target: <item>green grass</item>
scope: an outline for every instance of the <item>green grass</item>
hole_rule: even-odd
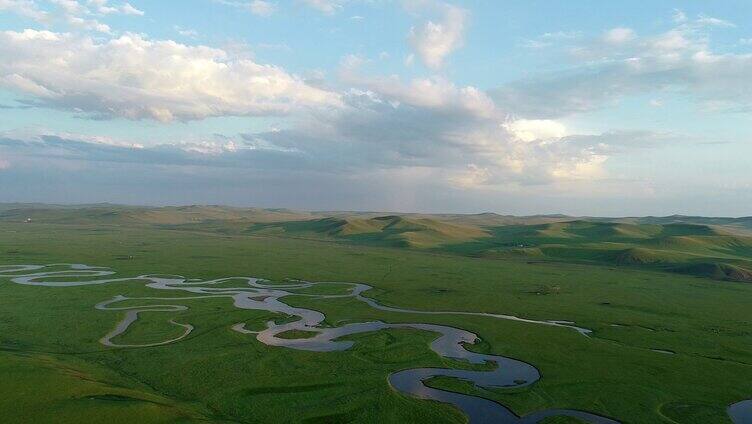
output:
[[[284,300],[292,305],[317,309],[328,315],[326,325],[371,320],[438,323],[469,329],[483,339],[474,349],[522,359],[540,368],[543,378],[525,390],[481,390],[447,378],[433,383],[495,399],[521,414],[552,407],[584,409],[618,418],[628,423],[661,422],[701,423],[728,422],[724,408],[736,401],[752,397],[752,333],[748,311],[752,305],[752,285],[666,272],[661,268],[615,267],[584,260],[530,261],[526,256],[470,257],[469,253],[378,247],[357,243],[248,234],[220,234],[210,231],[166,229],[140,225],[47,224],[0,223],[0,264],[74,262],[113,267],[123,276],[148,273],[179,274],[191,278],[254,276],[280,281],[289,278],[316,281],[360,281],[376,287],[367,293],[384,304],[424,310],[464,310],[512,314],[531,318],[571,320],[596,331],[591,339],[565,329],[478,317],[396,313],[374,310],[350,298],[323,299],[295,296]],[[230,299],[184,300],[189,311],[147,313],[119,341],[138,342],[172,338],[178,329],[166,321],[194,324],[195,330],[180,343],[150,348],[124,349],[106,348],[97,342],[121,320],[123,312],[94,310],[93,305],[118,294],[134,297],[163,296],[139,282],[64,288],[20,286],[0,279],[0,422],[24,422],[16,405],[33,413],[31,421],[84,422],[106,419],[137,422],[223,421],[234,422],[463,422],[465,418],[451,407],[405,397],[391,390],[385,380],[389,372],[419,366],[458,366],[458,362],[442,359],[427,348],[434,334],[412,330],[392,330],[357,335],[351,351],[319,353],[264,346],[251,335],[235,333],[230,326],[245,321],[249,330],[260,329],[268,319],[289,320],[282,315],[235,309]],[[501,241],[534,240],[528,228],[516,227],[494,230]],[[586,248],[596,237],[585,227],[557,229]],[[650,240],[631,229],[622,240]],[[342,293],[333,285],[320,288],[327,293]],[[731,250],[720,252],[730,262],[736,254]],[[672,350],[676,355],[659,354],[649,349]],[[542,240],[561,242],[552,233]],[[128,306],[150,304],[134,300]]]
[[[139,345],[155,343],[176,338],[180,336],[185,332],[185,328],[169,323],[170,318],[178,322],[185,322],[179,313],[169,312],[141,312],[136,322],[131,325],[125,333],[114,338],[112,342],[116,344],[127,344]]]
[[[318,333],[310,331],[296,330],[290,330],[277,334],[277,337],[284,339],[303,339],[308,338],[315,337]]]
[[[509,217],[492,214],[460,215],[383,214],[362,212],[298,212],[278,209],[236,208],[217,206],[191,206],[154,208],[108,205],[93,205],[80,207],[10,204],[0,206],[0,222],[31,222],[86,225],[104,225],[167,229],[228,235],[258,235],[344,243],[360,245],[416,249],[494,259],[513,257],[525,257],[530,260],[594,262],[604,264],[655,269],[724,280],[752,282],[752,217],[738,218],[713,218],[680,216],[633,218],[575,218],[560,216]],[[122,254],[117,259],[129,261],[134,254]],[[208,259],[202,254],[194,259]]]
[[[0,356],[0,374],[3,378],[1,384],[4,395],[0,400],[0,416],[5,423],[38,422],[104,422],[123,423],[142,422],[157,423],[190,422],[209,420],[223,421],[221,417],[214,416],[200,405],[189,402],[180,402],[163,396],[136,381],[114,373],[105,367],[89,362],[82,362],[71,356],[61,360],[52,355],[42,354],[24,354],[1,351]]]
[[[411,218],[394,215],[387,215],[370,218],[350,217],[345,218],[331,217],[314,220],[293,221],[278,223],[267,223],[257,224],[250,228],[249,232],[270,234],[317,237],[323,236],[363,244],[397,247],[430,248],[489,236],[485,231],[477,227],[469,225],[463,225],[427,218]]]

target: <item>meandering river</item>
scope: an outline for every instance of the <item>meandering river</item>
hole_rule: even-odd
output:
[[[536,423],[548,417],[559,416],[571,416],[587,422],[599,424],[613,424],[619,421],[585,411],[562,409],[544,410],[520,417],[498,402],[474,396],[429,387],[425,382],[436,377],[447,377],[465,380],[481,388],[517,388],[531,385],[541,378],[539,371],[532,365],[522,361],[497,355],[474,353],[464,347],[478,342],[478,335],[466,330],[442,325],[422,323],[386,323],[379,321],[351,323],[335,327],[322,327],[325,315],[318,311],[290,306],[281,300],[286,296],[306,296],[325,299],[330,298],[353,297],[375,309],[401,313],[438,315],[443,314],[472,315],[558,327],[588,335],[590,330],[565,321],[540,321],[508,315],[459,311],[423,311],[385,306],[363,295],[371,286],[355,283],[325,283],[346,285],[348,293],[335,295],[321,295],[298,292],[322,283],[294,281],[283,284],[273,284],[261,279],[249,277],[233,277],[204,281],[187,279],[181,276],[146,275],[124,278],[105,278],[116,274],[112,269],[79,264],[53,264],[49,265],[18,265],[0,266],[0,276],[18,284],[37,286],[64,287],[136,281],[143,281],[149,288],[191,294],[182,296],[133,298],[119,295],[94,305],[98,310],[123,311],[124,316],[111,331],[99,340],[103,345],[119,348],[159,346],[178,342],[190,334],[194,327],[188,323],[169,322],[183,330],[180,336],[159,342],[140,344],[119,344],[115,340],[127,331],[142,312],[178,312],[189,308],[176,303],[186,299],[231,298],[235,307],[242,309],[270,311],[296,317],[296,321],[280,324],[271,321],[260,331],[248,330],[242,322],[231,327],[234,331],[255,336],[257,340],[267,345],[293,349],[325,352],[347,350],[353,345],[353,341],[341,340],[345,336],[394,328],[408,328],[440,334],[430,345],[430,349],[442,357],[465,361],[474,364],[496,364],[492,370],[477,371],[446,368],[415,368],[395,372],[388,376],[389,384],[397,391],[416,398],[437,401],[451,404],[466,414],[471,423]],[[742,402],[729,408],[729,415],[735,420],[737,414],[749,414],[750,405]],[[277,336],[291,330],[298,330],[315,334],[306,338],[283,338]],[[117,306],[126,300],[131,304],[138,300],[158,301],[165,304],[141,306]],[[239,286],[224,287],[237,281]],[[745,424],[750,421],[734,421]],[[749,415],[738,415],[743,419]]]

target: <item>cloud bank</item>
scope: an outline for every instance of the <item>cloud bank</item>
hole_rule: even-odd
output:
[[[569,50],[572,66],[565,70],[535,76],[499,87],[491,91],[491,96],[501,104],[514,105],[512,111],[522,117],[542,119],[559,118],[578,113],[588,112],[612,105],[629,96],[651,93],[666,93],[685,96],[707,110],[738,111],[749,111],[752,106],[752,53],[715,52],[709,42],[709,31],[714,27],[731,27],[732,23],[702,15],[690,22],[686,16],[680,17],[680,25],[656,35],[639,35],[631,29],[623,27],[614,28],[604,33],[602,37],[589,42],[559,46]]]
[[[277,66],[256,63],[250,59],[233,57],[224,50],[202,46],[191,46],[168,40],[150,40],[139,34],[127,34],[101,42],[89,36],[32,30],[19,32],[5,31],[0,33],[0,85],[27,95],[31,104],[85,113],[96,118],[152,119],[162,121],[203,119],[207,117],[232,115],[253,116],[288,113],[301,107],[339,105],[338,94],[308,85],[305,81]]]
[[[663,99],[682,97],[704,111],[748,113],[752,108],[752,54],[717,49],[710,43],[712,32],[734,29],[732,22],[704,15],[693,18],[676,11],[670,29],[646,35],[624,25],[586,35],[577,31],[547,32],[518,46],[540,52],[555,48],[566,53],[566,61],[555,72],[539,73],[489,89],[453,82],[449,57],[463,46],[470,22],[468,10],[436,0],[409,0],[404,2],[413,22],[400,33],[401,41],[424,65],[386,74],[368,67],[388,62],[389,54],[382,51],[377,62],[361,55],[346,55],[331,75],[317,69],[300,76],[282,67],[257,60],[244,49],[210,47],[194,41],[199,33],[175,25],[170,27],[187,39],[185,43],[114,30],[101,22],[114,14],[133,19],[148,13],[121,2],[0,0],[0,8],[39,22],[45,29],[0,32],[0,87],[19,96],[14,105],[0,105],[1,109],[60,110],[85,120],[157,121],[162,129],[211,118],[236,117],[274,118],[244,121],[249,129],[181,136],[122,138],[61,132],[39,126],[0,133],[0,175],[6,183],[4,195],[27,186],[51,193],[74,191],[75,184],[132,195],[135,202],[151,188],[151,198],[162,199],[155,193],[191,197],[190,185],[204,197],[194,200],[225,203],[234,196],[252,196],[242,201],[249,205],[257,199],[284,206],[334,208],[389,208],[405,210],[458,203],[463,198],[475,205],[497,205],[504,199],[569,199],[616,198],[628,190],[631,196],[658,197],[654,184],[637,171],[619,172],[618,160],[644,151],[698,141],[677,132],[641,128],[590,130],[575,118],[616,106],[625,99],[639,96],[657,112],[671,106]],[[282,2],[214,0],[249,12],[241,17],[266,24],[283,18]],[[309,6],[327,16],[316,18],[330,23],[352,2],[299,0],[296,4]],[[116,174],[136,175],[131,184],[144,183],[144,190],[118,181]]]

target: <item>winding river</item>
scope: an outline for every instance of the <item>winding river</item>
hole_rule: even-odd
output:
[[[385,306],[363,295],[372,286],[356,283],[325,283],[349,286],[346,294],[320,295],[296,292],[322,283],[291,281],[285,284],[271,284],[262,279],[247,277],[233,277],[204,281],[187,279],[181,276],[143,275],[125,278],[105,278],[116,274],[111,269],[80,264],[53,264],[49,265],[16,265],[0,266],[0,276],[18,284],[53,287],[66,287],[134,281],[141,281],[151,288],[191,294],[186,296],[133,298],[119,295],[94,305],[96,309],[123,312],[124,316],[114,329],[100,339],[100,343],[109,347],[124,348],[159,346],[177,342],[192,333],[193,325],[169,320],[169,324],[182,328],[182,334],[172,339],[146,344],[118,344],[115,339],[126,332],[142,312],[179,312],[189,308],[175,303],[186,299],[231,298],[235,307],[242,309],[270,311],[296,317],[296,321],[280,324],[270,321],[259,331],[248,330],[243,322],[231,326],[234,331],[255,336],[257,340],[267,345],[302,350],[325,352],[350,349],[354,342],[341,339],[345,336],[394,328],[413,329],[439,334],[429,348],[442,357],[478,364],[494,363],[495,369],[479,371],[445,368],[417,368],[398,371],[388,376],[388,383],[397,391],[416,398],[448,403],[462,411],[472,423],[536,423],[548,417],[569,416],[595,424],[613,424],[619,421],[584,411],[564,409],[543,410],[520,417],[501,404],[484,398],[428,387],[425,382],[435,377],[447,377],[465,380],[481,388],[519,388],[531,385],[541,378],[539,371],[531,364],[512,358],[469,351],[465,347],[478,341],[478,335],[463,329],[441,325],[422,323],[386,323],[379,321],[350,323],[336,327],[323,327],[324,314],[315,310],[292,307],[280,299],[291,295],[324,298],[353,297],[375,309],[393,312],[416,314],[449,314],[481,316],[565,328],[587,336],[591,331],[566,321],[540,321],[508,315],[459,311],[422,311]],[[729,407],[729,414],[736,423],[747,423],[751,408],[748,400]],[[315,334],[311,338],[283,338],[277,336],[291,330],[298,330]],[[162,301],[164,304],[141,306],[118,306],[122,301]],[[236,281],[240,282],[238,287],[224,287]]]

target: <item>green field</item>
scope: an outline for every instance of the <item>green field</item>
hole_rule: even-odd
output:
[[[567,320],[595,331],[587,338],[572,330],[475,316],[422,315],[374,310],[351,298],[288,297],[287,304],[322,311],[328,325],[371,320],[436,323],[468,329],[483,339],[472,349],[525,360],[541,370],[542,380],[525,389],[481,389],[450,377],[431,380],[429,385],[497,400],[520,415],[548,408],[583,409],[630,423],[727,423],[727,405],[752,397],[752,238],[749,220],[685,217],[616,219],[437,215],[433,216],[342,213],[304,213],[212,207],[132,208],[101,205],[84,208],[8,205],[0,206],[0,264],[46,264],[66,262],[111,267],[122,277],[146,274],[175,274],[204,279],[236,276],[340,282],[363,282],[375,287],[366,294],[386,305],[429,311],[458,310],[514,315],[539,320]],[[60,288],[24,286],[2,279],[0,291],[0,422],[297,422],[316,423],[361,422],[465,422],[465,417],[450,406],[403,396],[390,388],[386,378],[393,371],[417,367],[470,366],[443,359],[427,348],[436,334],[413,330],[387,330],[348,337],[356,342],[350,351],[318,353],[266,346],[250,335],[233,332],[230,326],[243,321],[251,331],[286,315],[236,309],[228,299],[183,300],[187,311],[144,313],[119,341],[136,344],[176,338],[182,331],[167,321],[192,324],[196,330],[178,343],[146,348],[107,348],[98,342],[123,317],[121,312],[95,310],[94,305],[113,296],[154,297],[155,291],[138,282]],[[314,288],[337,295],[338,286]]]

